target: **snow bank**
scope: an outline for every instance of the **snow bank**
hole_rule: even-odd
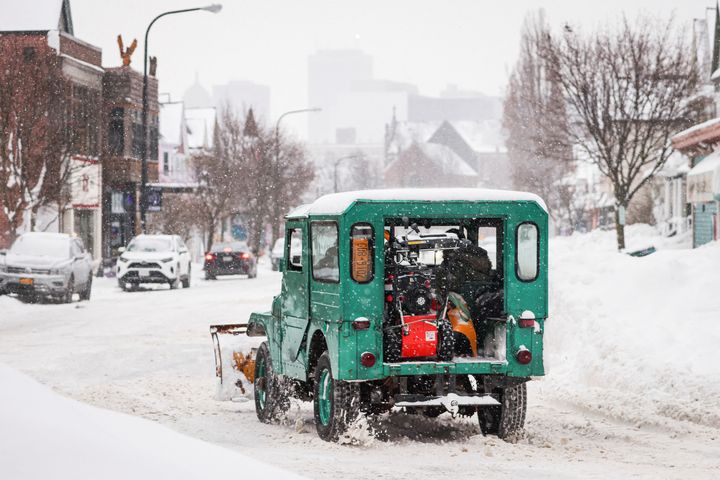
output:
[[[168,479],[253,478],[302,478],[240,454],[174,432],[153,422],[93,407],[59,396],[40,384],[6,366],[0,366],[0,478],[15,479],[137,479]]]
[[[682,422],[719,428],[720,366],[716,354],[720,341],[720,297],[717,293],[720,282],[720,245],[716,243],[697,249],[677,249],[679,240],[659,238],[646,225],[628,228],[628,250],[654,245],[660,249],[657,253],[641,258],[630,257],[615,251],[615,233],[596,231],[586,235],[552,239],[550,247],[550,317],[546,326],[546,359],[548,374],[541,387],[561,399],[640,425],[651,424],[683,429]]]

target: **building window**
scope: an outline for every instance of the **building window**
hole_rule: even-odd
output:
[[[68,116],[69,120],[66,124],[68,129],[67,134],[67,138],[70,144],[71,152],[80,155],[91,156],[95,157],[99,156],[99,129],[97,128],[99,115],[100,92],[80,85],[72,85]]]
[[[26,62],[29,62],[35,59],[36,55],[36,51],[34,47],[24,47],[23,50],[23,57]]]
[[[169,153],[167,152],[163,152],[163,173],[167,175],[170,171],[169,158]]]
[[[132,147],[132,156],[139,158],[141,157],[142,153],[143,140],[142,135],[142,123],[133,123],[132,128],[133,132]]]
[[[110,116],[110,121],[108,133],[108,146],[111,155],[124,155],[124,109],[120,108],[112,108]]]
[[[123,192],[117,191],[113,191],[115,192],[111,192],[111,214],[122,214],[126,213],[125,209],[124,200],[124,196]]]
[[[158,144],[159,142],[158,129],[156,125],[152,125],[149,127],[148,138],[149,143],[148,147],[148,159],[156,161],[158,160]]]

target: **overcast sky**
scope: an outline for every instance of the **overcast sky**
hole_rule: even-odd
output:
[[[457,84],[460,88],[498,95],[502,92],[517,52],[520,28],[526,12],[543,6],[550,24],[556,26],[567,21],[590,29],[599,22],[617,21],[624,11],[632,16],[640,10],[668,16],[674,14],[678,21],[690,23],[693,18],[704,16],[706,6],[715,6],[711,0],[605,0],[601,1],[561,0],[538,2],[523,0],[486,1],[476,0],[243,0],[224,0],[221,13],[196,12],[166,17],[156,23],[150,35],[150,55],[158,55],[158,74],[161,92],[170,92],[175,99],[192,83],[197,72],[201,83],[208,87],[234,79],[251,80],[271,87],[271,111],[274,118],[284,111],[307,106],[307,56],[317,50],[358,48],[373,56],[375,77],[417,84],[422,94],[436,95],[448,84]],[[154,16],[168,10],[205,5],[207,0],[71,0],[76,37],[102,47],[104,66],[116,66],[121,63],[116,42],[116,34],[122,34],[126,45],[137,37],[139,43],[132,66],[142,71],[142,40],[146,26]],[[288,126],[304,134],[304,120],[288,117]]]

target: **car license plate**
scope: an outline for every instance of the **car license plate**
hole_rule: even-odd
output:
[[[138,276],[141,277],[149,277],[150,275],[150,269],[138,269]]]
[[[31,278],[20,278],[18,282],[22,285],[33,285],[33,279]]]
[[[224,258],[223,256],[223,261],[226,262],[230,262],[234,259],[233,258],[229,256],[225,256]]]

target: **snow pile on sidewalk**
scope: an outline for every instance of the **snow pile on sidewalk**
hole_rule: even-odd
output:
[[[88,406],[58,395],[27,377],[0,364],[0,478],[13,479],[136,479],[155,479],[268,478],[302,478],[296,475],[223,448],[182,435],[149,421]]]
[[[659,252],[640,259],[616,252],[614,232],[597,231],[584,235],[552,239],[550,249],[550,317],[546,325],[546,354],[547,376],[541,387],[548,395],[639,425],[660,425],[681,431],[694,426],[720,428],[720,364],[717,360],[717,351],[720,345],[720,245],[716,243],[697,249],[678,249],[677,240],[654,237],[651,227],[639,226],[627,229],[629,250],[655,244]]]

